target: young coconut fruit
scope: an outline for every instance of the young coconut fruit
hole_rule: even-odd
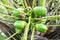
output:
[[[46,25],[42,24],[36,24],[35,26],[37,31],[42,32],[46,32],[48,28],[47,27]]]
[[[20,29],[24,29],[26,27],[27,23],[24,21],[18,20],[20,21],[16,21],[14,24],[15,28]]]
[[[46,15],[47,11],[48,10],[44,7],[37,6],[39,7],[35,7],[34,6],[33,11],[36,16],[42,16]]]
[[[19,8],[15,10],[14,9],[13,14],[14,16],[19,17],[21,13],[25,12],[24,11],[24,8]]]

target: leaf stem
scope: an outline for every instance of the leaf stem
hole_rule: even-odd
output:
[[[17,34],[19,32],[17,32],[15,33],[5,40],[8,40]]]
[[[6,5],[1,2],[0,5],[4,6],[11,9],[16,10],[16,9],[8,5]]]
[[[27,7],[28,7],[26,0],[23,0],[23,2],[26,8]]]
[[[23,36],[21,40],[27,40],[27,37],[29,29],[31,17],[29,17],[29,22],[26,28],[25,29],[24,35]]]
[[[52,18],[56,18],[55,19],[60,17],[60,15],[55,15],[53,16],[48,16],[41,18],[32,18],[35,20],[39,20],[44,18],[48,19]]]
[[[40,0],[40,6],[45,7],[46,0]]]
[[[60,24],[55,24],[57,25],[48,25],[49,27],[54,26],[60,27]]]
[[[32,10],[34,8],[36,1],[37,0],[33,0],[32,6]]]
[[[34,40],[34,35],[35,27],[34,27],[32,32],[31,39],[32,40]]]

